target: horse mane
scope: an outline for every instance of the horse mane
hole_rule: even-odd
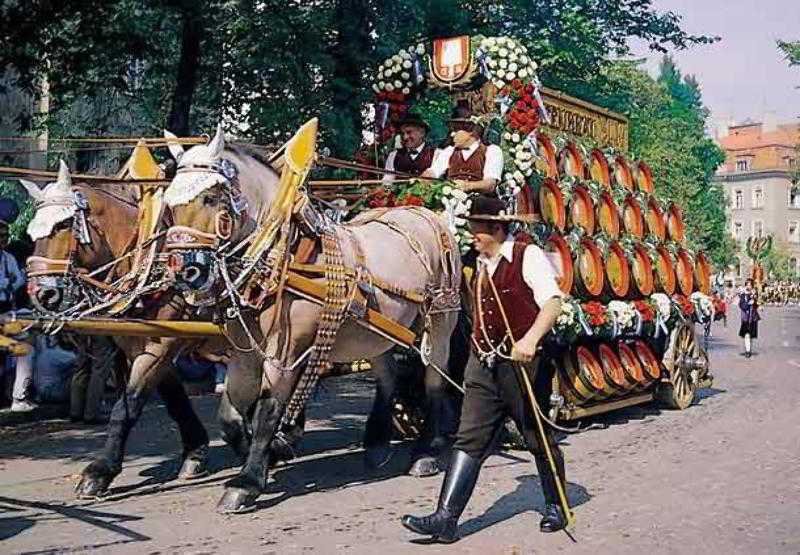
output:
[[[264,153],[252,146],[240,143],[234,144],[226,144],[225,148],[239,156],[248,156],[254,159],[260,163],[274,170],[272,163],[270,161],[269,156],[265,156]]]

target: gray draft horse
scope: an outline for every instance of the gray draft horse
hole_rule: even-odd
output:
[[[323,310],[321,306],[296,295],[286,292],[281,302],[275,302],[259,313],[250,310],[243,315],[244,326],[234,323],[229,326],[230,337],[238,346],[247,344],[249,334],[266,347],[269,359],[252,352],[232,351],[228,377],[233,403],[238,407],[252,406],[253,421],[252,440],[245,465],[229,483],[217,509],[223,512],[238,512],[250,509],[267,484],[268,468],[267,452],[304,367],[286,372],[313,344]],[[226,221],[224,239],[234,245],[252,233],[255,223],[251,217],[270,207],[278,194],[278,176],[264,161],[238,147],[226,148],[220,128],[211,143],[191,148],[184,154],[173,152],[180,158],[176,177],[164,194],[173,214],[176,242],[212,239]],[[458,292],[461,271],[457,245],[443,218],[425,209],[416,208],[364,214],[346,226],[336,226],[346,267],[355,268],[357,259],[374,279],[407,291],[427,291],[449,281]],[[458,305],[453,310],[429,313],[430,362],[425,371],[428,426],[432,429],[421,463],[423,475],[438,472],[437,459],[449,446],[443,419],[444,379],[433,367],[446,368],[450,339],[458,319]],[[334,363],[369,358],[380,383],[392,383],[392,379],[379,377],[392,373],[391,342],[377,334],[365,330],[353,320],[347,320],[339,330],[329,356]],[[421,328],[420,306],[400,296],[375,288],[375,303],[383,315],[404,326]],[[186,253],[181,278],[192,288],[212,291],[218,271],[212,257],[198,254],[203,248]],[[444,261],[443,238],[455,260]],[[376,445],[367,447],[386,448],[389,438]],[[284,368],[273,364],[283,354]],[[376,422],[368,423],[368,440]],[[389,399],[383,399],[386,419]],[[241,197],[248,201],[244,210]],[[444,274],[449,262],[450,275]]]

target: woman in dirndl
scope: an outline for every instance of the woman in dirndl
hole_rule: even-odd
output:
[[[758,303],[756,294],[752,287],[753,283],[749,278],[745,283],[745,290],[739,295],[739,306],[741,313],[741,323],[739,332],[739,336],[744,339],[744,356],[749,359],[752,354],[752,340],[757,338],[758,334],[758,322],[760,319],[758,312]]]

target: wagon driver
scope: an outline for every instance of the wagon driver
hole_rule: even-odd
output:
[[[472,115],[466,102],[460,102],[456,107],[448,123],[452,144],[441,151],[434,161],[430,169],[423,173],[423,177],[446,178],[454,182],[458,187],[466,192],[484,193],[491,194],[501,179],[503,168],[503,152],[497,145],[487,145],[482,142],[485,127],[480,116]]]
[[[400,139],[403,147],[393,150],[387,157],[385,169],[391,172],[399,172],[411,175],[418,176],[430,168],[438,152],[434,146],[427,143],[427,135],[430,130],[429,124],[418,115],[412,113],[399,123]],[[395,179],[395,175],[388,173],[381,179],[385,185],[391,184]]]
[[[535,399],[545,412],[551,392],[551,378],[537,349],[560,313],[563,295],[557,284],[555,274],[543,251],[536,246],[515,240],[508,232],[513,216],[503,216],[504,203],[495,197],[480,195],[473,199],[468,220],[478,255],[478,276],[472,283],[472,320],[471,350],[465,373],[465,393],[460,422],[449,467],[442,486],[436,511],[426,516],[404,516],[401,523],[412,532],[429,536],[434,542],[451,543],[458,539],[457,523],[474,489],[480,469],[508,415],[513,418],[535,460],[546,503],[540,526],[541,532],[554,532],[565,527],[567,521],[559,503],[556,479],[565,487],[564,457],[547,423],[543,422],[543,435],[538,429],[525,385],[516,364],[522,363],[532,379]],[[557,468],[557,476],[552,472],[542,440],[544,435]]]

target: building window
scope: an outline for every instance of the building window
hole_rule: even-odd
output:
[[[759,237],[763,235],[764,230],[763,221],[761,220],[754,220],[752,223],[752,237]]]
[[[742,223],[737,221],[738,222],[734,222],[733,227],[733,233],[734,239],[738,240],[737,241],[742,239],[742,231],[743,227]]]
[[[800,187],[790,186],[788,190],[788,208],[800,208]]]
[[[747,158],[740,158],[736,160],[736,170],[739,171],[748,171],[750,168],[750,160]]]
[[[794,167],[798,167],[800,164],[798,164],[798,159],[794,158],[788,158],[788,166],[794,168]]]
[[[788,241],[794,243],[800,243],[800,226],[798,226],[798,221],[789,221],[788,228]]]
[[[743,191],[739,189],[735,191],[734,201],[734,205],[735,209],[743,209]]]
[[[763,191],[761,187],[758,187],[753,190],[752,201],[752,208],[763,208],[764,200],[764,196]]]

